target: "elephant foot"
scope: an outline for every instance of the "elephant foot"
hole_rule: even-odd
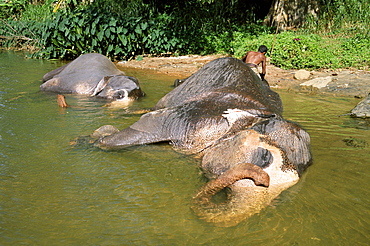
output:
[[[217,178],[210,181],[201,188],[193,198],[197,203],[204,204],[209,204],[213,196],[226,187],[234,183],[239,180],[244,179],[252,179],[256,186],[262,186],[267,187],[269,186],[270,178],[268,174],[258,166],[250,163],[241,163],[231,168]]]
[[[119,132],[119,130],[115,127],[111,125],[105,125],[95,130],[91,135],[85,136],[80,136],[70,141],[70,145],[73,146],[90,146],[92,145],[99,139],[113,134]]]
[[[119,130],[115,127],[111,125],[105,125],[95,130],[91,136],[95,139],[97,139],[114,134],[115,133],[119,132]]]

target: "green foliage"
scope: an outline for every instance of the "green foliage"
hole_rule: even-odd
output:
[[[32,51],[35,47],[40,47],[39,38],[41,35],[41,28],[42,24],[38,22],[32,21],[21,21],[7,20],[9,21],[0,20],[0,37],[4,37],[0,39],[0,47],[11,48],[22,48],[26,47]]]
[[[370,33],[366,34],[358,34],[350,38],[342,38],[341,48],[340,46],[341,51],[338,55],[341,59],[342,62],[341,67],[357,67],[363,69],[369,69],[370,65]]]
[[[241,55],[240,52],[245,52],[240,50],[243,49],[244,51],[246,47],[242,47],[241,49],[239,45],[232,45],[238,43],[243,43],[247,40],[252,39],[264,34],[269,34],[274,32],[274,28],[268,27],[259,22],[255,23],[252,23],[246,24],[242,26],[233,26],[223,32],[213,33],[206,34],[206,37],[209,49],[205,53],[217,53],[236,54]]]
[[[12,17],[16,17],[24,10],[26,5],[27,5],[27,0],[14,0],[12,1],[0,0],[0,19],[6,19]]]
[[[44,4],[29,4],[24,7],[24,11],[22,12],[21,19],[23,21],[31,20],[40,22],[45,20],[51,17],[52,11],[52,5],[54,1],[55,0],[48,0],[44,2],[46,3]]]
[[[33,57],[71,59],[88,52],[97,52],[114,59],[140,59],[145,54],[159,55],[164,53],[181,54],[199,54],[203,55],[215,53],[229,54],[240,58],[249,50],[257,50],[261,44],[268,46],[272,63],[285,69],[300,68],[308,69],[352,67],[369,69],[370,52],[369,41],[370,3],[366,0],[322,0],[323,7],[319,18],[310,18],[299,32],[283,32],[275,35],[275,28],[267,27],[257,20],[267,14],[268,8],[262,7],[271,4],[271,0],[234,0],[230,1],[200,0],[175,1],[169,0],[133,0],[129,1],[105,0],[84,1],[72,0],[36,0],[34,5],[27,0],[0,0],[0,47],[39,47],[39,52],[33,54]]]
[[[163,23],[160,23],[155,20],[147,21],[139,17],[132,17],[125,19],[117,19],[107,15],[102,15],[88,9],[86,10],[80,10],[73,13],[57,13],[54,19],[47,20],[42,28],[43,30],[41,37],[43,49],[34,55],[46,58],[74,58],[81,54],[86,53],[95,52],[103,54],[113,59],[127,59],[144,53],[157,54],[164,53],[181,48],[182,46],[179,39],[166,29]]]
[[[270,62],[275,65],[285,69],[314,69],[327,68],[331,69],[351,67],[368,69],[370,65],[369,59],[370,55],[370,35],[358,35],[351,38],[343,38],[335,39],[315,34],[305,34],[294,32],[284,32],[276,35],[272,34],[263,35],[253,38],[245,39],[243,35],[239,35],[232,44],[235,50],[235,56],[241,58],[247,51],[252,50],[257,51],[258,47],[263,44],[269,47],[268,55],[271,59]]]
[[[321,0],[322,4],[319,18],[312,18],[307,20],[303,28],[306,32],[325,33],[325,34],[330,33],[342,34],[346,35],[367,32],[370,27],[370,2],[367,0]]]
[[[283,68],[301,68],[314,69],[326,67],[338,67],[338,60],[335,54],[329,53],[325,47],[324,48],[325,43],[320,36],[314,34],[308,35],[298,35],[293,32],[286,32],[277,36],[276,41],[271,59],[271,62]]]

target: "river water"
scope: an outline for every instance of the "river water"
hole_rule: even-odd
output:
[[[320,245],[368,245],[370,238],[370,170],[369,122],[338,115],[346,113],[356,105],[359,99],[301,95],[296,93],[279,91],[285,107],[284,117],[299,123],[308,131],[311,137],[314,163],[305,173],[298,184],[282,193],[272,204],[259,213],[233,227],[225,228],[213,226],[197,218],[190,208],[192,195],[204,182],[197,166],[198,162],[190,157],[175,152],[166,144],[134,147],[123,151],[107,152],[84,145],[71,146],[70,142],[77,136],[89,134],[102,125],[111,124],[121,129],[130,125],[140,117],[134,111],[152,106],[169,91],[175,78],[139,70],[124,70],[128,74],[138,78],[147,96],[136,102],[131,107],[118,109],[106,106],[106,101],[82,96],[65,95],[67,102],[75,107],[64,109],[58,108],[55,94],[40,92],[41,78],[45,73],[62,65],[61,61],[26,60],[21,53],[0,52],[0,245]]]

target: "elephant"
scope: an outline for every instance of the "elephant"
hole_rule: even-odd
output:
[[[218,226],[233,226],[262,210],[283,191],[297,183],[304,170],[312,163],[310,148],[310,138],[307,132],[295,123],[282,118],[283,106],[278,94],[271,90],[267,82],[260,80],[254,72],[243,62],[235,58],[226,57],[214,60],[208,63],[159,100],[151,111],[142,115],[140,119],[129,127],[110,135],[101,132],[102,136],[94,144],[103,150],[118,150],[129,146],[163,142],[168,142],[173,145],[174,149],[185,154],[192,155],[200,160],[200,167],[204,174],[210,181],[198,190],[193,197],[192,209],[199,217]],[[221,191],[227,194],[227,200],[217,204],[212,197]]]
[[[137,79],[130,76],[126,76],[124,72],[119,70],[107,57],[97,53],[90,53],[82,55],[71,62],[61,67],[49,72],[43,76],[43,84],[39,87],[43,91],[48,91],[60,93],[75,94],[82,94],[109,99],[122,100],[134,100],[144,96]]]

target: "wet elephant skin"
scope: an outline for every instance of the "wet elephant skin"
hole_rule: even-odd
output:
[[[126,76],[124,72],[119,70],[108,58],[100,54],[94,53],[84,54],[71,62],[61,67],[49,72],[43,76],[43,83],[40,87],[40,90],[44,91],[48,91],[66,94],[81,94],[100,97],[110,99],[118,99],[129,98],[134,100],[144,95],[136,78],[130,76]]]
[[[201,218],[220,226],[232,226],[260,211],[283,191],[297,183],[304,170],[311,164],[310,141],[309,135],[298,124],[286,120],[282,117],[283,107],[279,95],[271,89],[266,81],[261,81],[247,65],[234,58],[219,58],[207,64],[177,87],[158,101],[151,112],[145,114],[135,123],[129,127],[111,135],[103,137],[96,142],[97,146],[103,149],[121,149],[129,146],[161,142],[170,142],[176,150],[188,154],[192,154],[201,160],[200,166],[205,176],[211,181],[199,190],[195,196],[193,209]],[[203,198],[198,194],[213,194],[226,187],[229,194],[229,202],[214,205],[209,197]],[[263,182],[255,182],[262,178]]]

